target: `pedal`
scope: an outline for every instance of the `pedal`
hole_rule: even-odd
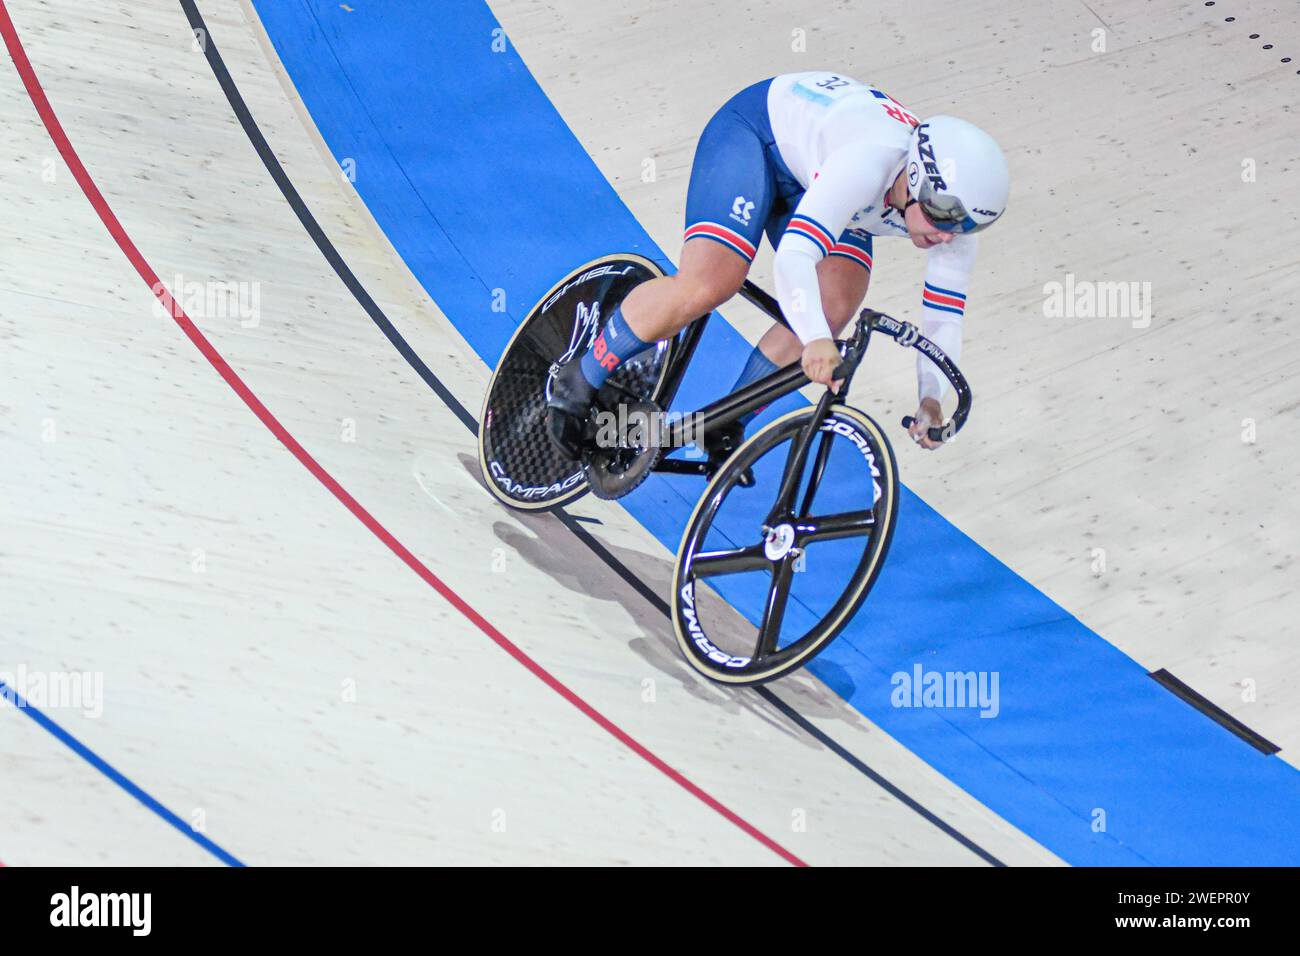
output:
[[[554,407],[546,408],[545,421],[546,434],[552,445],[556,450],[568,458],[575,461],[581,460],[583,452],[583,435],[586,423],[575,416]]]
[[[591,491],[599,498],[611,500],[623,497],[642,484],[658,463],[664,453],[662,429],[664,417],[659,406],[650,402],[635,402],[621,405],[617,413],[606,410],[601,414],[613,417],[613,422],[598,422],[583,459]]]
[[[592,402],[597,391],[586,382],[581,370],[579,361],[571,361],[560,367],[551,381],[545,419],[546,433],[552,445],[565,456],[576,461],[582,458],[586,433],[589,429]]]

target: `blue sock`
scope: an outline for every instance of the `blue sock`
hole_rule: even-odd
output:
[[[581,359],[581,368],[585,378],[594,388],[600,388],[611,374],[623,363],[657,344],[643,342],[631,329],[622,314],[621,307],[616,308],[588,351]]]
[[[735,392],[741,388],[771,374],[780,368],[763,354],[756,345],[751,353],[745,365],[733,386],[731,391]],[[765,406],[740,417],[739,421],[742,426],[748,426],[752,419],[764,410]]]

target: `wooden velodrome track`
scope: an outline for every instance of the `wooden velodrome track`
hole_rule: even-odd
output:
[[[6,0],[6,41],[20,68],[3,71],[5,227],[0,274],[6,375],[1,377],[3,672],[103,674],[102,716],[55,708],[0,713],[0,766],[10,790],[0,814],[0,859],[7,863],[581,863],[1050,864],[1062,859],[904,747],[810,674],[757,694],[704,685],[677,658],[669,624],[557,519],[506,514],[478,486],[473,438],[456,408],[477,409],[489,370],[404,263],[338,166],[252,6],[234,2],[197,4],[228,75],[283,174],[270,173],[182,6],[169,0],[89,6]],[[909,41],[872,66],[925,113],[953,97],[1017,148],[1012,169],[1027,188],[1005,243],[982,250],[980,299],[963,364],[984,387],[969,439],[933,457],[899,448],[908,484],[965,533],[1146,669],[1166,668],[1274,744],[1289,761],[1300,736],[1296,655],[1288,636],[1297,523],[1292,501],[1295,335],[1282,320],[1297,298],[1288,121],[1296,76],[1196,4],[1170,4],[1127,20],[1119,4],[1038,11],[990,29],[983,3],[951,23],[973,37],[959,67],[932,75],[943,39],[893,15],[874,27]],[[674,253],[693,139],[711,111],[741,81],[812,65],[789,41],[801,29],[821,63],[861,62],[866,29],[844,12],[803,23],[782,3],[747,10],[743,37],[723,9],[669,2],[638,15],[587,3],[493,3],[492,10],[557,110],[650,235]],[[620,509],[584,500],[572,521],[650,591],[664,591],[671,558],[660,542]],[[1043,315],[1044,283],[1066,275],[1152,283],[1151,322]],[[258,317],[242,321],[182,292],[218,276],[255,283]],[[910,367],[897,361],[872,376],[872,407],[889,423],[908,410]],[[913,267],[878,270],[872,298],[904,300],[916,281]],[[441,401],[375,321],[376,312],[439,381]],[[1261,5],[1248,3],[1280,34],[1300,40],[1300,31]],[[754,315],[726,312],[751,340],[762,331]],[[1114,55],[1090,51],[1099,16]],[[654,157],[660,175],[644,181],[642,158]]]

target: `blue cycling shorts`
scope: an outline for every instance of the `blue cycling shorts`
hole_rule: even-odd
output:
[[[766,105],[770,78],[742,90],[725,103],[708,122],[699,140],[693,162],[686,203],[685,240],[702,238],[721,243],[752,263],[764,232],[775,249],[805,191],[783,161],[775,142]],[[872,236],[845,230],[829,254],[848,257],[870,271],[872,264]]]

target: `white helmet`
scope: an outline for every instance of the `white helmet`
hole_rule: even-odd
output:
[[[910,201],[919,203],[927,217],[942,231],[968,233],[984,229],[1001,216],[1005,209],[1009,192],[1009,171],[1004,155],[992,137],[977,127],[961,119],[940,115],[925,120],[912,132],[906,169]]]

